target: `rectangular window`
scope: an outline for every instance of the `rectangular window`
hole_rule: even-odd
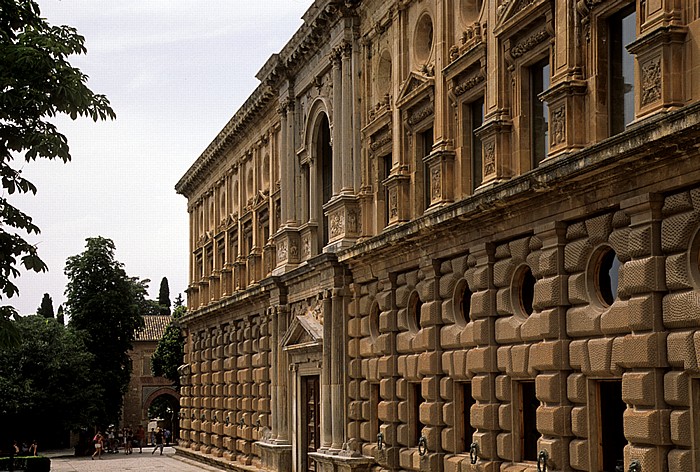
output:
[[[433,142],[433,128],[428,129],[420,134],[421,155],[423,174],[424,210],[429,208],[431,202],[430,181],[430,173],[428,163],[422,158],[429,156],[432,150]]]
[[[461,434],[462,439],[462,452],[469,452],[471,443],[474,441],[473,437],[475,430],[471,422],[471,409],[476,403],[472,395],[472,386],[471,382],[457,383],[456,395],[455,399],[458,413],[457,419],[459,428],[458,435]]]
[[[537,429],[536,422],[536,413],[540,403],[536,397],[535,385],[535,381],[524,381],[519,383],[520,403],[520,438],[521,460],[526,461],[537,461],[537,441],[540,435]]]
[[[378,411],[380,399],[380,383],[372,383],[370,386],[369,398],[370,408],[370,415],[369,419],[370,427],[370,436],[369,438],[370,442],[375,442],[380,431],[379,424]]]
[[[467,133],[464,140],[469,147],[469,155],[471,159],[472,192],[482,183],[483,179],[482,143],[475,131],[483,125],[484,113],[484,99],[481,97],[468,105],[468,120],[469,118]]]
[[[392,154],[381,157],[380,165],[382,165],[380,180],[380,182],[388,178],[391,172],[392,162]],[[383,188],[384,206],[384,226],[388,226],[390,218],[389,209],[389,192],[388,187],[384,186]]]
[[[624,131],[626,126],[634,120],[634,56],[628,52],[627,46],[636,39],[636,13],[634,2],[608,19],[609,49],[609,100],[610,134],[614,135]]]
[[[408,400],[409,406],[409,410],[411,414],[408,420],[411,433],[410,435],[412,442],[410,446],[417,447],[421,436],[424,425],[420,422],[420,406],[424,400],[423,399],[421,391],[421,383],[419,382],[409,384],[409,396]]]
[[[624,467],[624,448],[627,443],[624,433],[623,417],[626,405],[622,399],[622,381],[617,380],[613,381],[598,381],[598,437],[599,441],[598,446],[600,462],[603,471],[615,471],[620,467]]]
[[[548,107],[546,103],[539,98],[540,94],[549,88],[550,82],[550,70],[548,57],[534,64],[530,67],[530,78],[531,144],[533,164],[533,168],[535,167],[547,157],[548,147]]]
[[[142,371],[142,375],[145,376],[150,376],[152,375],[151,366],[151,355],[149,354],[145,354],[143,358]]]

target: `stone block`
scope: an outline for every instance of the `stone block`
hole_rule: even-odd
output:
[[[512,397],[512,382],[510,377],[506,375],[498,375],[495,380],[496,396],[500,401],[511,401]]]
[[[472,397],[476,400],[484,402],[488,402],[495,398],[494,384],[492,376],[487,375],[476,375],[471,379],[472,389]]]
[[[574,439],[569,444],[569,455],[571,467],[577,470],[589,470],[588,451],[589,449],[588,444],[588,440],[584,440]]]
[[[507,461],[514,461],[513,446],[513,442],[512,433],[500,433],[497,437],[497,455],[501,458]]]
[[[635,446],[628,444],[625,448],[624,453],[626,470],[632,460],[638,460],[641,466],[641,471],[652,471],[665,470],[662,466],[665,461],[665,451],[655,447],[647,447]]]
[[[666,339],[667,333],[663,332],[647,333],[637,335],[631,334],[624,337],[621,349],[620,365],[627,368],[653,368],[666,366]]]
[[[460,337],[462,329],[459,325],[449,325],[447,326],[443,326],[440,331],[440,346],[444,349],[451,349],[458,348],[460,344]]]
[[[665,261],[663,256],[650,256],[640,259],[629,261],[624,264],[624,277],[620,278],[621,288],[625,293],[630,295],[640,293],[646,293],[650,291],[662,291],[666,289],[664,281],[665,265]]]
[[[688,471],[692,470],[693,458],[693,454],[691,450],[684,449],[672,449],[668,454],[667,458],[669,471]]]
[[[670,410],[653,410],[630,408],[626,408],[623,418],[624,428],[626,438],[631,442],[659,445],[670,445],[671,441],[670,436]]]
[[[467,372],[471,374],[493,372],[497,369],[496,359],[497,347],[495,346],[484,347],[474,348],[467,351],[467,360],[466,364]]]
[[[588,406],[577,406],[572,408],[571,413],[571,426],[572,434],[580,438],[588,438]]]
[[[439,334],[437,326],[428,326],[419,330],[413,338],[411,345],[411,349],[414,351],[434,351],[436,347],[436,343]]]
[[[548,370],[563,370],[568,368],[567,356],[568,352],[568,342],[563,340],[557,340],[555,341],[543,341],[532,345],[529,354],[529,364],[532,370],[537,370],[541,371]]]
[[[537,407],[537,428],[542,434],[554,436],[571,436],[571,424],[570,419],[571,407],[565,406],[556,406],[552,407],[544,406]]]
[[[677,368],[696,371],[698,369],[697,354],[699,351],[695,349],[694,331],[687,331],[685,332],[675,332],[669,333],[667,340],[667,358],[670,365]]]
[[[622,300],[618,298],[609,308],[600,315],[600,327],[603,334],[610,335],[630,333],[629,309],[628,308],[629,304],[628,300]]]
[[[601,334],[600,319],[590,308],[589,306],[577,306],[568,309],[566,316],[566,325],[567,333],[573,337],[581,337],[592,336]]]
[[[511,348],[512,370],[512,374],[521,377],[529,376],[529,363],[530,345],[516,345]]]
[[[511,403],[507,403],[499,405],[498,416],[499,429],[507,431],[511,431],[513,428],[512,420],[513,408]]]
[[[512,364],[512,359],[511,346],[502,346],[497,348],[497,362],[498,370],[502,372],[507,372],[509,373],[513,371]]]
[[[689,406],[689,380],[688,375],[684,372],[675,371],[671,372],[667,372],[664,376],[664,399],[668,404],[676,406]]]
[[[430,376],[422,379],[421,384],[421,389],[423,398],[428,401],[436,401],[440,399],[440,378],[436,376]]]
[[[480,430],[499,430],[499,413],[500,405],[496,403],[477,403],[472,406],[470,413],[472,425]]]
[[[357,338],[368,335],[368,330],[363,333],[362,324],[362,318],[353,318],[348,321],[347,326],[347,330],[348,336]]]
[[[654,394],[655,390],[654,386],[655,376],[653,371],[645,372],[627,372],[623,374],[622,389],[622,397],[625,402],[637,406],[644,406],[653,407],[657,400]]]
[[[492,321],[489,319],[479,319],[469,323],[462,332],[460,339],[460,344],[463,346],[486,345],[490,343],[491,334],[492,330],[491,325]]]
[[[587,342],[588,352],[588,357],[590,368],[590,373],[596,375],[608,375],[611,370],[612,352],[613,338],[601,338],[599,339],[592,339]]]
[[[478,319],[491,317],[494,313],[494,291],[490,290],[474,292],[471,298],[471,306],[470,311],[471,318],[475,320]]]
[[[692,435],[688,433],[692,431],[692,418],[689,410],[686,409],[682,410],[675,410],[670,413],[670,428],[671,440],[676,446],[692,447]]]
[[[700,324],[700,319],[697,315],[700,310],[700,293],[694,290],[686,291],[668,294],[663,299],[663,319],[664,325],[668,328],[697,328]]]
[[[522,325],[522,319],[515,316],[507,316],[496,319],[495,324],[495,337],[497,342],[501,344],[508,344],[522,341],[520,333]]]
[[[559,372],[555,373],[545,374],[538,374],[535,380],[537,396],[540,401],[552,403],[562,403],[565,399],[566,385],[564,382],[563,374]]]

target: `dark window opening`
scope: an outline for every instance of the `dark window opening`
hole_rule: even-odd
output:
[[[469,288],[468,284],[464,283],[464,286],[461,299],[461,313],[464,321],[469,323],[470,315],[471,301],[472,293]]]
[[[625,127],[634,120],[634,56],[625,48],[636,39],[636,13],[634,2],[609,18],[608,24],[609,44],[609,100],[610,134],[614,135],[624,131]]]
[[[476,431],[471,422],[471,409],[476,403],[472,395],[472,386],[471,382],[465,382],[461,384],[460,394],[461,412],[462,430],[463,436],[462,452],[469,452],[471,444],[474,441],[473,436]]]
[[[323,114],[319,127],[317,147],[317,154],[320,160],[321,184],[321,204],[318,210],[322,215],[322,233],[321,246],[318,251],[322,251],[322,247],[326,245],[329,241],[328,224],[328,219],[322,207],[331,200],[333,192],[333,172],[332,151],[330,137],[330,130],[327,116]]]
[[[377,436],[380,431],[380,423],[378,417],[378,411],[380,399],[380,383],[372,383],[370,386],[369,398],[370,406],[370,416],[369,420],[370,426],[370,442],[373,442],[377,440]]]
[[[391,172],[392,162],[392,155],[390,154],[381,158],[381,163],[383,167],[380,182],[388,178]],[[389,191],[388,187],[384,186],[384,190],[383,194],[384,198],[384,225],[387,226],[390,220],[389,195]]]
[[[519,289],[519,296],[521,308],[524,314],[529,315],[533,313],[534,287],[536,281],[531,270],[528,266],[521,276],[521,281]]]
[[[472,178],[472,190],[474,190],[483,182],[483,169],[482,146],[482,142],[475,132],[480,127],[483,125],[484,113],[484,99],[482,97],[471,103],[469,107],[470,113],[470,127],[468,137],[470,140],[470,147]]]
[[[532,153],[533,167],[535,167],[546,158],[549,146],[548,137],[548,107],[546,102],[542,101],[538,96],[550,87],[550,68],[548,59],[544,59],[536,63],[530,67],[530,92]]]
[[[417,446],[421,437],[423,428],[425,425],[420,422],[420,406],[423,401],[421,390],[421,382],[408,384],[410,385],[409,392],[409,410],[412,414],[412,418],[409,418],[409,426],[411,429],[411,433],[412,444],[409,446]]]
[[[600,260],[597,273],[597,287],[599,295],[602,301],[608,306],[612,305],[617,296],[619,281],[619,271],[621,264],[614,250],[610,249],[603,254]]]
[[[429,128],[428,130],[420,134],[421,146],[421,155],[423,174],[423,176],[424,210],[430,206],[431,200],[431,195],[430,172],[428,164],[423,158],[429,156],[432,150],[433,142],[433,128]]]
[[[624,433],[623,417],[626,405],[622,399],[622,381],[601,381],[599,384],[599,420],[600,442],[599,447],[601,451],[602,459],[602,470],[605,472],[614,472],[618,470],[618,465],[624,467],[624,448],[627,443]]]
[[[540,435],[536,423],[536,412],[540,404],[536,396],[534,381],[525,381],[520,383],[521,415],[520,414],[521,423],[520,427],[521,451],[521,459],[525,461],[537,461],[537,441]]]

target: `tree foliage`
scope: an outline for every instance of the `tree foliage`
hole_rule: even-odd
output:
[[[21,175],[22,163],[14,164],[14,158],[28,162],[41,158],[71,160],[67,138],[48,120],[62,113],[74,119],[83,115],[95,121],[116,117],[106,97],[92,92],[86,85],[88,77],[68,62],[69,55],[85,53],[84,38],[73,28],[66,26],[53,26],[40,16],[39,5],[33,0],[0,0],[0,181],[3,189],[0,195],[0,299],[13,297],[19,290],[12,280],[20,275],[20,267],[37,272],[45,271],[47,267],[38,255],[36,247],[25,239],[27,235],[38,234],[40,230],[31,217],[10,203],[7,197],[17,193],[37,193],[37,187]],[[17,312],[12,306],[0,306],[0,342],[18,343],[14,325],[10,320]]]
[[[54,311],[52,299],[48,293],[44,293],[41,303],[35,314],[40,315],[46,318],[54,318]]]
[[[160,284],[158,302],[163,309],[161,310],[161,314],[170,315],[170,311],[171,303],[170,298],[169,285],[167,277],[163,277]]]
[[[69,326],[85,333],[88,350],[94,354],[93,378],[102,391],[98,423],[104,425],[118,422],[123,396],[127,389],[131,373],[131,363],[127,352],[132,348],[136,331],[144,325],[140,310],[144,303],[147,286],[144,282],[127,276],[122,264],[114,258],[115,245],[109,238],[97,237],[87,239],[86,250],[80,254],[69,258],[65,270],[68,280],[66,291],[66,310],[70,318]]]
[[[59,305],[59,306],[56,313],[56,320],[62,325],[66,324],[65,323],[64,312],[63,305]]]
[[[166,329],[151,359],[153,376],[162,376],[174,382],[177,387],[179,387],[179,380],[178,367],[183,363],[184,353],[184,340],[179,323],[179,319],[186,313],[186,308],[182,306],[177,306],[173,313],[171,322]]]
[[[88,352],[81,333],[64,327],[55,320],[38,315],[32,315],[20,318],[13,322],[20,335],[21,342],[16,348],[0,348],[0,424],[13,426],[6,433],[13,434],[15,438],[35,438],[45,445],[51,444],[61,432],[92,424],[96,413],[93,398],[99,397],[100,387],[91,381],[90,367],[94,356]],[[4,438],[4,444],[13,438]]]

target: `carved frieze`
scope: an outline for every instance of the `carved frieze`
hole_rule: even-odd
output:
[[[279,261],[286,261],[288,258],[288,250],[287,241],[283,240],[278,244],[277,251],[277,257]]]
[[[371,137],[370,150],[374,151],[392,142],[392,129],[385,127]]]
[[[549,34],[546,30],[541,30],[534,33],[519,41],[513,46],[511,48],[510,54],[512,58],[517,58],[521,56],[549,38]]]
[[[407,122],[410,125],[414,125],[420,122],[434,113],[434,104],[432,100],[427,100],[422,103],[411,109],[408,117]]]
[[[389,208],[390,218],[393,219],[398,217],[398,190],[395,188],[391,188],[389,194]]]
[[[455,85],[453,90],[455,95],[459,96],[463,94],[469,90],[473,88],[485,80],[485,76],[480,72],[476,74],[465,78],[464,78],[458,82],[456,81]]]
[[[344,232],[344,223],[343,212],[337,212],[332,214],[330,218],[330,237],[332,238],[336,237],[340,235]]]
[[[440,167],[436,167],[431,170],[431,201],[436,201],[440,200],[441,196],[441,171]]]

